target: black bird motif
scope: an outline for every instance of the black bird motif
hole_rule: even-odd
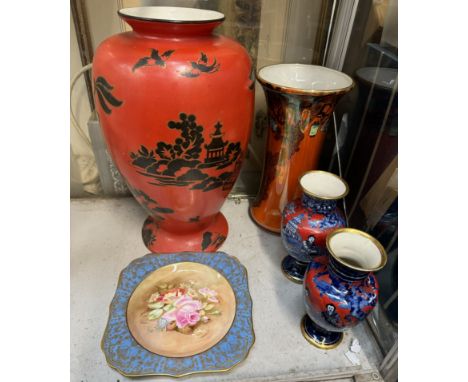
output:
[[[171,56],[174,51],[175,50],[168,50],[163,53],[160,56],[158,50],[154,49],[151,50],[151,55],[149,56],[143,57],[139,59],[132,69],[133,72],[137,69],[144,66],[158,66],[165,67],[165,61]]]
[[[113,87],[106,81],[104,77],[100,76],[96,78],[95,83],[94,91],[97,95],[100,104],[103,110],[107,114],[111,114],[112,110],[108,104],[112,106],[117,107],[121,106],[123,102],[115,98],[111,93]]]
[[[191,61],[191,69],[180,74],[184,76],[191,78],[197,77],[203,73],[216,73],[219,69],[220,65],[215,58],[212,64],[208,66],[208,58],[205,53],[201,52],[200,57],[197,61]]]

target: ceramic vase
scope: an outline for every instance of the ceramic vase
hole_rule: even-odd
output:
[[[328,235],[326,240],[327,254],[319,256],[313,258],[308,267],[304,281],[304,300],[307,315],[302,320],[301,329],[304,336],[312,344],[323,349],[330,349],[338,346],[342,339],[344,331],[356,325],[367,317],[376,305],[378,300],[378,282],[373,272],[380,270],[385,266],[387,259],[386,251],[377,240],[365,232],[350,228],[340,228]]]
[[[326,134],[326,126],[339,99],[354,87],[354,81],[344,73],[320,66],[296,64],[278,64],[265,67],[258,71],[257,78],[261,84],[265,93],[268,111],[268,132],[266,154],[260,191],[250,210],[251,217],[259,225],[269,231],[279,233],[281,226],[281,213],[288,202],[299,196],[298,178],[306,171],[316,169]]]
[[[314,256],[320,255],[325,253],[327,235],[336,229],[347,226],[345,217],[337,205],[338,201],[346,196],[348,192],[348,185],[342,178],[329,172],[313,170],[306,173],[300,178],[299,183],[302,190],[302,196],[291,202],[283,210],[281,226],[281,236],[283,244],[288,253],[281,263],[282,270],[286,277],[292,281],[302,283],[307,266]]]
[[[94,91],[97,111],[107,145],[113,160],[135,197],[149,215],[144,224],[142,232],[144,243],[151,252],[214,251],[222,244],[228,233],[228,224],[220,210],[238,175],[250,135],[254,103],[254,93],[251,60],[244,48],[233,40],[214,34],[213,30],[224,21],[224,15],[215,11],[173,7],[140,7],[121,9],[118,14],[132,27],[133,31],[115,35],[102,42],[96,51],[93,66]]]

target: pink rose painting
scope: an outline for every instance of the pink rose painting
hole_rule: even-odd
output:
[[[158,286],[158,290],[149,297],[148,302],[148,320],[157,320],[157,328],[161,330],[176,330],[185,334],[198,333],[205,333],[205,331],[194,330],[201,324],[207,324],[213,317],[222,313],[215,307],[220,302],[216,291],[205,287],[197,289],[193,283],[183,283],[184,288],[180,287],[175,288],[171,285],[168,286],[165,284]]]
[[[192,326],[196,324],[200,319],[200,314],[199,312],[202,308],[202,304],[199,300],[194,300],[191,296],[186,295],[181,297],[174,301],[173,306],[175,308],[163,314],[162,318],[169,322],[175,321],[178,328],[183,328],[187,326],[187,325]]]

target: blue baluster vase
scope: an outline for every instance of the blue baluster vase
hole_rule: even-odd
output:
[[[299,183],[303,191],[301,197],[287,204],[282,214],[281,232],[282,242],[288,254],[283,260],[281,266],[286,277],[292,281],[302,283],[307,266],[314,256],[325,254],[326,236],[338,228],[346,226],[345,216],[337,206],[337,201],[348,194],[348,184],[341,178],[334,174],[323,171],[314,170],[306,173],[300,178]]]
[[[361,322],[376,306],[378,299],[378,284],[377,279],[373,273],[383,268],[388,260],[385,250],[377,240],[365,232],[350,228],[335,229],[326,239],[327,254],[315,257],[309,264],[304,278],[304,300],[307,315],[303,319],[301,325],[302,333],[309,343],[323,349],[331,349],[339,345],[343,337],[343,332]]]

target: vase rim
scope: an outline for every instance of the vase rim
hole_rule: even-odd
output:
[[[299,179],[299,184],[302,190],[307,195],[322,200],[338,200],[344,198],[349,192],[349,187],[347,182],[339,176],[333,173],[321,170],[313,170],[303,173]]]
[[[282,63],[280,64],[267,65],[257,69],[256,76],[258,80],[262,85],[274,90],[285,93],[299,95],[319,96],[345,94],[354,88],[355,82],[351,77],[344,73],[333,69],[318,65],[303,64],[295,63]],[[301,79],[298,75],[302,75]]]
[[[133,7],[120,9],[118,13],[121,17],[144,21],[155,22],[159,22],[181,24],[202,24],[207,23],[220,22],[225,19],[225,15],[221,12],[210,10],[184,7],[162,6],[148,6],[144,7]]]
[[[365,232],[354,228],[338,228],[328,235],[326,239],[326,247],[331,256],[338,262],[348,268],[359,271],[366,272],[374,272],[380,270],[386,265],[387,259],[387,254],[384,248],[380,242],[372,236]],[[347,260],[351,251],[354,256],[353,261]]]

